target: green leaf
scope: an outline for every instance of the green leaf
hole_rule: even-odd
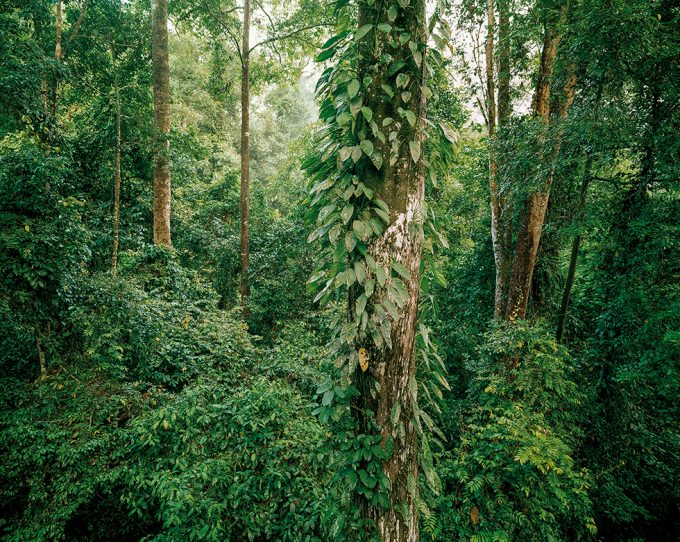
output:
[[[371,272],[374,272],[376,268],[376,264],[375,260],[372,255],[366,253],[365,258],[366,264]]]
[[[391,76],[397,73],[401,68],[405,66],[405,62],[403,60],[399,60],[391,64],[391,65],[388,71],[388,75]]]
[[[362,240],[366,238],[368,232],[370,233],[366,225],[363,221],[359,220],[354,220],[352,226],[354,233],[358,239]]]
[[[364,290],[367,297],[370,297],[374,292],[376,282],[375,279],[370,279],[368,280],[367,280],[364,286]]]
[[[383,120],[383,127],[385,127],[389,125],[393,122],[394,122],[394,119],[390,117],[385,117]]]
[[[375,205],[376,205],[387,213],[389,213],[389,207],[387,204],[387,203],[380,199],[375,199],[374,201]]]
[[[332,37],[324,43],[321,47],[322,51],[334,45],[345,37],[351,32],[347,30],[345,30]]]
[[[364,263],[360,261],[356,261],[354,264],[354,269],[357,280],[359,283],[363,284],[366,275]]]
[[[401,97],[403,101],[403,102],[407,102],[411,99],[412,93],[409,91],[405,91],[401,93]]]
[[[356,79],[354,79],[348,83],[347,88],[348,95],[350,99],[354,98],[357,95],[360,88],[360,82]]]
[[[370,157],[373,153],[374,148],[373,143],[369,140],[365,139],[360,142],[360,146],[362,150],[366,155]]]
[[[405,111],[404,115],[405,115],[406,118],[410,125],[414,127],[416,123],[416,118],[415,114],[411,111]]]
[[[398,319],[398,310],[396,306],[392,301],[388,299],[383,299],[382,304],[387,312],[394,320]]]
[[[417,67],[421,68],[420,67],[422,64],[423,56],[421,52],[419,51],[417,51],[413,53],[413,57]]]
[[[394,270],[405,279],[410,280],[411,276],[411,275],[404,265],[396,260],[393,259],[391,265],[393,270]]]
[[[359,318],[364,311],[366,306],[367,301],[367,297],[365,293],[360,295],[357,299],[355,307],[356,313],[356,314]]]
[[[375,208],[374,210],[379,217],[387,224],[389,224],[390,220],[389,218],[389,214],[384,211],[384,210],[379,208]]]
[[[372,120],[373,116],[372,110],[365,106],[361,106],[361,111],[365,119],[369,122]]]
[[[375,153],[371,156],[371,160],[376,169],[380,170],[383,163],[383,159],[381,154],[377,153]]]
[[[373,27],[373,25],[371,24],[367,24],[363,26],[356,32],[356,33],[354,37],[354,41],[357,42],[361,40]]]
[[[336,52],[336,48],[332,48],[323,51],[316,56],[315,60],[318,62],[322,62],[334,56]]]
[[[376,276],[377,280],[380,285],[380,286],[384,286],[386,282],[387,274],[385,268],[382,266],[377,266],[376,269]]]
[[[410,141],[409,143],[409,147],[411,155],[412,158],[415,163],[417,163],[421,155],[421,149],[420,142],[416,141]]]
[[[356,245],[357,240],[353,232],[352,231],[348,231],[345,236],[345,243],[347,250],[347,252],[352,252]]]
[[[345,224],[349,221],[352,215],[354,210],[354,206],[352,204],[348,204],[343,207],[343,208],[340,214],[343,222]]]
[[[350,122],[352,118],[351,114],[347,111],[342,111],[337,117],[337,121],[339,125],[343,125],[348,123]]]
[[[392,22],[396,20],[398,13],[398,8],[396,4],[394,4],[389,8],[388,13],[388,19]]]
[[[390,98],[394,97],[394,92],[392,88],[388,85],[386,84],[382,84],[381,87],[384,91]]]
[[[352,151],[351,156],[354,163],[357,163],[360,158],[361,158],[362,152],[361,148],[360,146],[356,146],[352,148]]]
[[[388,24],[386,23],[382,23],[377,26],[378,30],[379,30],[384,33],[389,33],[392,27]]]
[[[396,79],[396,83],[397,87],[406,87],[408,84],[410,80],[410,76],[409,75],[404,73],[401,73],[397,75]]]

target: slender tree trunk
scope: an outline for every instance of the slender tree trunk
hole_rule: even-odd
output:
[[[382,142],[376,138],[374,151],[386,158],[379,171],[367,162],[361,177],[378,197],[388,204],[390,211],[390,224],[382,236],[369,246],[369,251],[378,265],[388,268],[393,260],[400,262],[409,272],[411,279],[405,280],[409,300],[399,309],[390,331],[391,347],[380,351],[371,350],[375,356],[367,373],[358,370],[356,377],[360,393],[354,413],[363,425],[367,425],[366,412],[373,412],[385,443],[389,439],[394,440],[394,454],[383,463],[383,469],[391,483],[390,499],[392,507],[373,506],[361,497],[364,516],[375,523],[378,535],[383,542],[417,542],[419,538],[418,515],[416,506],[418,471],[416,426],[413,421],[412,394],[416,372],[415,339],[418,312],[419,278],[422,249],[422,208],[424,201],[424,162],[422,156],[415,161],[409,148],[423,143],[425,103],[422,87],[425,81],[425,60],[420,67],[421,71],[409,88],[412,94],[406,103],[397,92],[390,101],[383,98],[380,84],[393,82],[393,76],[388,75],[389,64],[373,62],[373,57],[380,54],[380,42],[377,51],[373,49],[373,39],[360,41],[362,52],[358,68],[360,81],[369,75],[373,80],[362,102],[373,111],[373,121],[380,127],[384,118],[403,119],[397,124],[399,148],[393,153],[391,141]],[[359,3],[358,25],[388,23],[404,28],[415,44],[426,44],[425,0],[413,0],[407,9],[401,9],[394,23],[388,20],[388,5]],[[414,65],[413,55],[407,43],[390,49],[396,62],[402,60],[409,65]],[[417,120],[414,127],[398,113],[402,108],[411,111]],[[387,295],[385,287],[371,296],[371,303],[377,304]],[[369,378],[379,383],[378,392],[373,394],[366,389]],[[397,405],[402,409],[399,419],[394,419],[393,414]]]
[[[498,127],[501,128],[505,126],[511,114],[510,83],[511,76],[510,69],[510,17],[508,0],[499,0],[498,5],[499,6],[498,39]]]
[[[561,342],[563,338],[566,324],[566,318],[570,301],[571,293],[575,278],[582,235],[579,231],[572,242],[569,265],[558,316],[556,332],[556,338],[557,342]],[[575,219],[579,222],[582,218],[587,199],[587,194],[591,177],[591,171],[593,159],[592,149],[592,145],[589,145],[586,156],[583,176],[580,188],[578,205]],[[597,124],[599,109],[604,85],[600,83],[597,90],[593,123]],[[589,138],[592,142],[592,131]]]
[[[487,125],[489,141],[489,176],[491,219],[491,234],[496,273],[494,303],[494,318],[500,318],[503,312],[506,285],[509,262],[507,255],[507,248],[504,244],[502,221],[502,201],[497,182],[498,172],[498,166],[495,148],[496,112],[494,61],[494,39],[496,25],[494,7],[494,0],[488,0],[487,17],[487,33],[485,45],[485,65],[487,104]]]
[[[554,172],[554,161],[559,153],[561,132],[552,155],[549,159],[553,161],[553,165],[542,187],[529,195],[525,203],[520,229],[518,233],[508,289],[508,297],[505,316],[508,321],[525,317],[529,294],[549,198]],[[552,75],[560,37],[559,32],[551,25],[546,25],[541,61],[536,90],[532,104],[534,116],[545,124],[546,130],[550,123],[550,91]],[[559,117],[564,119],[573,100],[575,84],[575,75],[571,74],[566,82]],[[562,18],[566,13],[566,7],[560,11]],[[543,146],[539,140],[539,146]]]
[[[248,305],[248,299],[250,294],[249,279],[248,275],[249,271],[250,249],[250,231],[249,216],[250,212],[249,199],[250,175],[249,166],[250,162],[249,139],[249,110],[250,102],[249,97],[250,87],[249,74],[250,68],[249,64],[250,52],[249,36],[250,32],[250,0],[244,0],[242,51],[241,110],[242,114],[241,125],[241,180],[240,203],[240,246],[241,268],[240,290],[242,309],[245,317],[249,316]]]
[[[582,238],[581,233],[578,233],[573,240],[571,249],[569,265],[558,316],[558,320],[556,332],[556,338],[557,342],[561,342],[564,334],[566,319],[572,288],[574,283],[578,257]],[[592,161],[592,155],[589,155],[586,160],[584,173],[580,189],[579,206],[579,214],[582,212],[585,206],[590,178],[590,172]]]
[[[167,17],[167,0],[152,0],[152,47],[154,114],[155,123],[154,129],[153,206],[153,242],[157,245],[171,246],[170,214],[171,210],[171,189],[169,159],[170,110],[169,70]]]
[[[56,26],[55,49],[55,59],[58,65],[61,59],[62,53],[62,31],[63,23],[62,6],[63,8],[62,0],[57,0],[56,7]],[[52,117],[56,116],[57,103],[58,97],[58,73],[55,73],[52,81],[51,96],[51,105],[50,103]]]
[[[113,229],[112,272],[114,276],[117,274],[117,269],[119,242],[119,227],[120,207],[121,185],[121,108],[118,72],[116,70],[115,79],[115,97],[116,119],[116,136],[115,159],[114,194]]]
[[[506,202],[498,183],[500,168],[495,152],[492,147],[491,152],[492,161],[490,165],[490,182],[492,221],[492,239],[496,272],[496,279],[494,301],[494,317],[498,319],[502,318],[505,311],[506,304],[507,284],[509,278],[511,263],[511,234],[509,214]],[[496,119],[496,128],[505,128],[511,112],[510,93],[510,67],[509,16],[508,0],[499,0],[498,49],[498,113]],[[494,57],[487,54],[487,79],[493,72]],[[489,20],[493,21],[491,15],[494,5],[489,1]],[[496,135],[491,143],[495,143]]]
[[[41,378],[45,378],[47,374],[46,355],[42,345],[40,330],[36,330],[36,346],[38,353],[39,361],[39,365]]]

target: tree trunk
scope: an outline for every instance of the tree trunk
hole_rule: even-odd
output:
[[[55,60],[58,66],[61,59],[62,53],[62,29],[63,25],[62,4],[62,0],[57,0],[56,7],[56,26],[55,49]],[[58,88],[58,73],[55,73],[52,81],[51,96],[51,105],[50,103],[52,117],[56,116]]]
[[[369,246],[369,251],[378,265],[389,267],[394,259],[408,270],[410,277],[405,283],[408,291],[408,301],[399,309],[390,331],[391,347],[375,352],[376,359],[371,361],[370,370],[365,374],[358,370],[357,379],[361,393],[355,413],[365,425],[365,411],[373,412],[384,442],[394,439],[394,454],[383,463],[383,470],[391,482],[390,509],[372,505],[364,500],[362,506],[366,518],[373,520],[382,542],[417,542],[419,538],[418,517],[416,505],[418,478],[417,440],[416,427],[413,421],[412,394],[416,372],[415,339],[418,314],[419,278],[423,238],[422,233],[422,208],[424,201],[424,160],[419,156],[415,161],[409,143],[422,146],[424,129],[425,97],[422,92],[426,71],[424,60],[409,90],[413,93],[406,104],[398,92],[391,100],[384,100],[381,91],[369,92],[363,97],[365,105],[373,111],[373,120],[380,127],[384,118],[401,119],[396,140],[400,143],[397,152],[391,152],[391,142],[375,141],[375,151],[387,158],[379,170],[367,163],[361,178],[390,208],[390,225],[380,238]],[[415,44],[426,44],[425,0],[413,0],[408,8],[400,10],[396,20],[390,23],[405,29]],[[373,49],[373,39],[360,42],[359,79],[372,78],[371,88],[380,89],[380,84],[390,82],[389,65],[372,60],[380,52]],[[371,6],[363,2],[359,4],[358,25],[388,23],[388,5],[376,3]],[[391,49],[395,62],[402,60],[408,65],[414,66],[413,56],[407,42]],[[360,384],[368,378],[376,379],[380,390],[374,396]],[[401,108],[411,111],[417,120],[414,127],[399,114]],[[371,303],[376,304],[387,295],[385,287],[371,297]],[[401,409],[400,420],[394,420],[392,414],[397,404]],[[404,431],[400,434],[400,422]]]
[[[245,0],[243,10],[242,65],[241,98],[241,178],[240,201],[240,247],[241,269],[240,287],[241,303],[244,317],[248,317],[248,299],[250,292],[248,275],[249,271],[250,248],[249,243],[250,239],[249,216],[250,212],[249,201],[250,174],[249,169],[250,157],[249,148],[249,93],[250,89],[249,80],[249,65],[250,47],[249,43],[250,25],[250,0]]]
[[[112,272],[114,276],[117,274],[117,268],[119,241],[119,228],[120,206],[121,184],[121,110],[119,80],[117,70],[115,76],[115,99],[116,121],[116,141],[115,154],[114,195],[113,230]]]
[[[506,123],[510,113],[509,92],[509,56],[508,43],[509,21],[508,9],[506,0],[500,1],[499,48],[498,103],[498,116],[496,112],[496,103],[494,79],[494,38],[496,26],[493,0],[488,0],[487,23],[487,36],[485,45],[487,101],[487,124],[489,136],[489,177],[491,220],[491,234],[496,272],[494,300],[494,318],[500,319],[504,312],[508,277],[511,263],[510,250],[510,233],[504,199],[498,185],[499,166],[495,150],[496,128]],[[506,71],[500,71],[501,64]]]
[[[557,342],[561,342],[563,338],[566,324],[566,318],[570,301],[571,293],[574,284],[580,246],[582,239],[582,234],[579,232],[573,239],[570,256],[570,260],[559,311],[556,332],[556,338]],[[576,215],[577,222],[581,220],[586,203],[589,184],[591,176],[591,170],[593,159],[591,143],[588,147],[584,168],[584,171],[579,194],[579,200]],[[597,124],[599,108],[603,90],[603,84],[600,83],[597,90],[593,122]],[[592,132],[589,139],[592,143]]]
[[[574,238],[572,243],[569,266],[558,316],[558,320],[556,332],[556,338],[557,342],[561,342],[563,337],[565,327],[566,319],[572,288],[574,283],[578,257],[582,236],[579,232]],[[579,215],[585,206],[587,193],[590,177],[590,170],[593,156],[589,155],[586,160],[585,168],[580,191],[579,206]]]
[[[170,214],[171,208],[171,188],[169,163],[170,133],[170,102],[169,79],[168,37],[167,22],[167,0],[152,0],[152,56],[153,72],[152,76],[154,104],[154,150],[153,179],[153,242],[157,245],[171,246]]]
[[[510,83],[510,28],[509,0],[499,0],[498,47],[499,52],[498,57],[498,127],[501,128],[505,126],[511,114]]]
[[[41,336],[39,329],[36,332],[36,347],[38,352],[40,373],[42,380],[47,376],[46,355],[42,345]]]
[[[529,294],[549,198],[554,173],[555,161],[559,153],[562,132],[560,132],[552,155],[549,159],[553,165],[542,187],[527,197],[517,238],[508,290],[508,297],[505,316],[510,321],[525,317]],[[541,61],[536,90],[532,104],[534,116],[545,124],[546,130],[550,123],[550,91],[552,75],[559,42],[561,37],[558,31],[550,25],[546,25]],[[560,111],[558,116],[562,121],[566,116],[573,100],[576,74],[572,73],[565,84],[563,97],[560,103]],[[566,13],[564,7],[561,11],[562,18]]]

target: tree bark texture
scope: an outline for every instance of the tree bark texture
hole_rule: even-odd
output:
[[[152,59],[153,71],[152,76],[154,107],[154,143],[153,178],[153,240],[155,245],[172,246],[170,224],[171,202],[171,187],[169,157],[170,141],[170,101],[169,78],[168,36],[167,23],[167,0],[152,0]]]
[[[494,0],[488,0],[487,9],[487,34],[485,42],[485,59],[487,127],[489,142],[489,177],[491,220],[491,234],[496,272],[494,303],[494,316],[498,317],[501,313],[505,294],[504,289],[505,280],[507,273],[507,268],[504,264],[505,259],[500,230],[500,225],[502,209],[497,181],[498,167],[496,156],[494,139],[496,128],[496,113],[494,59],[495,19]]]
[[[555,162],[559,153],[562,134],[561,130],[556,136],[557,139],[554,150],[548,158],[551,162],[550,172],[540,188],[527,196],[516,241],[511,274],[508,287],[508,296],[505,317],[510,321],[525,317],[533,273],[535,266],[555,169]],[[550,124],[550,93],[552,76],[560,37],[559,31],[547,23],[544,34],[544,41],[536,90],[532,104],[534,116],[548,128]],[[565,84],[557,118],[564,121],[573,100],[576,80],[575,72],[571,72]],[[566,9],[561,9],[561,18],[566,14]],[[540,140],[539,147],[543,146]],[[544,155],[540,159],[546,159]]]
[[[498,127],[503,128],[506,124],[510,116],[511,112],[510,81],[511,77],[510,68],[510,23],[509,0],[499,0],[498,5],[498,10],[499,14],[498,19]]]
[[[57,0],[56,7],[56,25],[55,48],[55,60],[57,64],[60,62],[62,55],[62,49],[63,9],[63,4],[62,0]],[[53,78],[50,92],[51,96],[50,104],[52,117],[56,116],[58,93],[58,73],[55,73]]]
[[[381,84],[390,81],[387,71],[390,66],[374,60],[382,54],[381,48],[387,46],[379,41],[375,50],[373,38],[360,42],[361,54],[358,78],[371,77],[372,81],[363,103],[373,111],[373,119],[380,127],[385,117],[400,119],[397,140],[400,144],[396,154],[391,154],[391,142],[375,140],[375,151],[386,158],[379,171],[368,160],[361,178],[390,207],[390,224],[384,233],[368,249],[378,264],[389,268],[392,259],[400,262],[409,271],[410,279],[405,281],[408,291],[408,301],[398,311],[398,317],[392,324],[390,335],[392,346],[380,351],[372,350],[375,356],[367,373],[356,372],[358,383],[369,377],[375,379],[380,385],[377,395],[362,391],[356,411],[361,421],[365,411],[373,412],[385,443],[390,437],[394,442],[394,454],[382,465],[391,483],[390,510],[363,502],[364,515],[375,523],[379,537],[384,542],[417,542],[419,538],[418,517],[416,506],[418,471],[416,426],[413,421],[412,399],[415,387],[416,364],[415,339],[418,314],[419,277],[423,238],[422,233],[422,209],[424,201],[424,163],[422,157],[414,162],[408,142],[423,144],[425,101],[422,89],[425,79],[425,60],[419,68],[415,66],[412,53],[406,42],[391,50],[395,63],[403,59],[415,75],[408,89],[413,95],[405,104],[398,93],[389,101],[383,99]],[[396,20],[390,24],[404,28],[416,44],[426,44],[425,0],[414,0],[407,9],[400,10]],[[388,23],[388,4],[377,3],[372,6],[362,2],[359,6],[358,25]],[[409,109],[418,121],[412,127],[399,113],[400,108]],[[399,419],[393,421],[390,417],[396,404],[402,409]],[[377,292],[378,296],[386,296],[386,289]],[[398,431],[401,423],[404,432]]]
[[[489,139],[489,177],[491,220],[491,234],[496,272],[494,300],[494,318],[501,318],[504,312],[508,276],[511,262],[510,251],[510,233],[505,206],[498,182],[499,166],[495,149],[496,130],[502,121],[504,125],[509,115],[509,78],[499,72],[498,81],[498,116],[496,112],[496,102],[494,45],[496,30],[494,0],[488,0],[487,13],[487,35],[485,44],[487,109],[487,124]],[[506,0],[501,0],[502,4],[503,26],[499,26],[499,41],[500,55],[509,71],[509,60],[508,51],[500,48],[501,43],[507,48],[508,16]]]
[[[250,0],[245,0],[243,10],[243,30],[241,54],[242,68],[241,91],[241,172],[240,203],[240,251],[241,267],[240,290],[241,302],[244,316],[248,317],[248,308],[247,304],[250,293],[249,281],[250,239],[250,225],[249,221],[250,209],[249,200],[250,178],[249,166],[250,162],[249,141],[250,136],[249,129],[250,82],[249,78],[250,66],[249,62],[250,52],[249,36],[250,32]]]
[[[112,272],[115,277],[117,272],[117,268],[119,244],[119,229],[120,207],[121,185],[121,108],[120,93],[118,73],[116,71],[115,78],[115,100],[116,122],[116,141],[114,165],[115,170],[114,175],[114,199],[113,222],[113,239],[112,262]]]

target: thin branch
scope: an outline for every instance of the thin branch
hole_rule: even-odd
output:
[[[317,28],[328,27],[332,27],[331,23],[319,23],[321,24],[312,25],[305,27],[299,28],[287,34],[279,36],[275,36],[271,38],[265,40],[257,44],[250,48],[249,52],[251,52],[258,47],[272,42],[284,40],[294,36],[300,33]]]
[[[71,42],[75,40],[80,30],[82,23],[87,11],[89,0],[84,0],[83,6],[80,14],[66,44],[62,47],[63,51],[63,56],[65,56],[67,49]]]
[[[212,10],[208,5],[208,1],[204,1],[203,4],[206,9],[213,20],[222,27],[232,40],[233,41],[242,66],[244,63],[243,56],[240,45],[238,39],[234,35],[231,30],[222,17],[218,17]],[[220,9],[220,14],[223,16],[235,11],[236,7],[226,13],[222,13]]]
[[[266,10],[263,4],[259,0],[255,0],[256,3],[265,15],[269,22],[273,34],[276,28],[274,22],[272,18]],[[273,47],[274,51],[279,58],[279,63],[283,64],[282,56],[274,44]]]

